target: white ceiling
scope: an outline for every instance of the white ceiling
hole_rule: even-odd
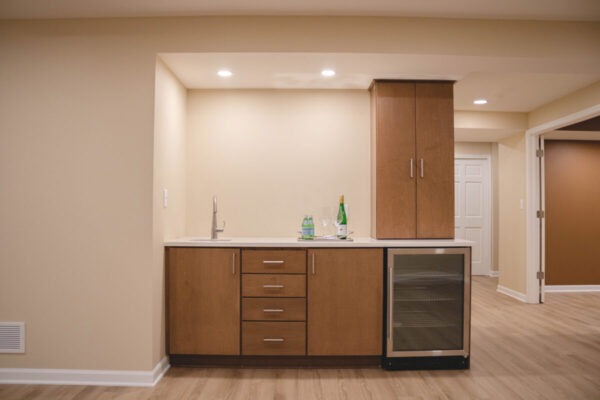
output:
[[[504,73],[474,72],[469,74],[463,79],[456,83],[455,90],[455,108],[462,110],[478,110],[528,112],[546,103],[600,80],[600,74],[565,74],[543,73]],[[488,104],[483,106],[473,104],[473,100],[477,98],[483,98],[488,100]]]
[[[198,0],[27,0],[0,0],[0,18],[69,18],[178,16],[219,15],[351,15],[374,16],[398,16],[462,18],[541,20],[600,20],[600,0],[392,0],[234,0],[204,1]]]
[[[188,89],[236,89],[259,88],[294,89],[367,89],[373,79],[439,79],[456,80],[455,93],[455,109],[460,110],[528,112],[548,102],[600,80],[600,58],[596,64],[589,63],[585,65],[555,62],[534,58],[515,58],[390,54],[326,53],[168,53],[159,55]],[[330,68],[337,72],[336,76],[329,78],[321,77],[320,70]],[[221,69],[230,69],[234,75],[229,78],[221,78],[215,73]],[[488,100],[488,104],[481,106],[473,105],[473,99],[484,98]]]

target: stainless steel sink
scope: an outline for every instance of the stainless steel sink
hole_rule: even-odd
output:
[[[191,238],[188,240],[195,242],[221,242],[230,241],[233,239],[229,238],[217,238],[213,239],[209,238]]]

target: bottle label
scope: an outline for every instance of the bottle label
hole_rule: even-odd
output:
[[[337,236],[342,237],[348,236],[347,235],[347,225],[345,224],[339,224],[337,227]]]
[[[314,227],[302,227],[302,236],[305,237],[313,237],[314,235]]]

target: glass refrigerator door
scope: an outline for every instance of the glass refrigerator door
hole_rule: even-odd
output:
[[[388,355],[407,355],[411,356],[428,355],[468,355],[469,326],[468,321],[469,307],[464,305],[471,300],[468,293],[470,280],[470,265],[468,249],[449,249],[404,249],[390,250],[388,254],[389,273]]]

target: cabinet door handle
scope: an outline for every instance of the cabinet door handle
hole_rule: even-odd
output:
[[[410,178],[413,178],[414,176],[414,161],[411,157],[410,162]]]
[[[282,260],[264,260],[263,263],[266,264],[284,264],[284,261]]]
[[[420,160],[420,177],[423,178],[424,178],[424,160],[422,157]]]
[[[315,275],[315,253],[312,253],[312,274]]]
[[[284,309],[263,309],[263,312],[268,313],[275,313],[284,312]]]
[[[263,288],[284,288],[284,285],[276,284],[267,284],[263,285]]]
[[[286,340],[283,338],[264,338],[263,341],[266,342],[283,342]]]
[[[236,272],[236,255],[237,254],[233,253],[232,262],[232,272],[234,276]]]

